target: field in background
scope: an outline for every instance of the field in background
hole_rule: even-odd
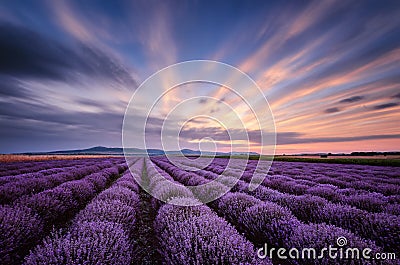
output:
[[[376,159],[396,160],[400,160],[400,155],[380,155],[368,156],[364,156],[336,155],[329,155],[325,158],[330,159]],[[275,156],[280,158],[283,157],[288,157],[313,158],[311,159],[321,158],[321,156],[315,155],[284,155],[286,156],[280,155]]]
[[[276,155],[273,159],[274,161],[291,162],[319,163],[342,164],[355,164],[362,165],[383,166],[387,166],[400,167],[400,156],[396,155],[378,156],[349,156],[351,155],[343,156],[329,156],[322,158],[321,156],[311,155]],[[249,155],[248,159],[253,160],[271,160],[271,156],[261,155]],[[248,156],[241,155],[234,155],[230,156],[217,156],[220,158],[247,159],[247,157]]]
[[[400,167],[400,156],[396,155],[389,155],[385,156],[381,155],[373,156],[327,156],[326,158],[322,158],[319,156],[309,156],[305,155],[303,156],[279,155],[274,157],[275,161],[300,162],[326,163],[349,164],[369,165],[384,166],[393,166]]]

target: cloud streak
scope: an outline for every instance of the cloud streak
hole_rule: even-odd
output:
[[[400,81],[400,7],[396,1],[389,1],[384,4],[353,1],[310,1],[251,1],[215,2],[212,8],[204,2],[179,3],[172,1],[157,3],[150,1],[81,2],[77,1],[35,1],[35,3],[11,1],[0,4],[0,123],[1,129],[0,152],[58,149],[94,145],[120,145],[121,125],[125,108],[135,88],[157,70],[177,62],[196,59],[215,59],[236,66],[254,78],[268,100],[273,112],[278,133],[278,152],[292,152],[334,150],[340,147],[336,143],[344,142],[353,148],[359,146],[368,150],[385,150],[398,144],[400,103],[399,85]],[[223,104],[231,105],[243,119],[248,131],[241,131],[231,124],[238,146],[243,146],[243,133],[248,133],[252,147],[260,144],[260,132],[253,117],[246,113],[239,100],[222,88],[201,88],[189,91],[194,95],[210,96],[220,100],[215,104],[208,100],[198,100],[198,108],[206,115],[217,116],[224,112]],[[193,143],[206,136],[214,137],[224,147],[227,143],[227,133],[201,120],[192,120],[180,136],[190,148]],[[184,89],[168,93],[163,100],[160,112],[149,120],[149,141],[157,144],[164,115],[187,96]],[[179,117],[167,125],[167,134],[182,125],[184,116],[189,119],[195,105],[180,110]],[[170,87],[170,78],[166,78],[156,89],[161,92]],[[143,119],[146,112],[138,107],[137,120]],[[245,96],[257,102],[252,91],[247,91]],[[229,125],[228,112],[224,121]],[[228,77],[233,84],[236,77]]]
[[[352,96],[354,97],[347,98],[339,101],[339,103],[352,103],[357,102],[365,98],[362,96]]]
[[[179,136],[193,141],[199,141],[207,135],[217,142],[219,141],[224,142],[230,139],[245,141],[250,145],[260,144],[261,140],[260,136],[261,132],[256,130],[251,130],[246,132],[241,130],[230,130],[226,131],[216,127],[211,127],[204,129],[198,129],[194,128],[182,130]],[[299,144],[316,143],[334,143],[347,142],[371,140],[396,139],[400,139],[400,134],[365,135],[344,137],[309,137],[305,134],[294,132],[279,132],[277,135],[277,145]],[[264,132],[265,138],[274,137],[267,132]]]
[[[326,113],[335,113],[340,111],[340,109],[336,107],[332,108],[329,108],[324,111]]]
[[[395,107],[399,105],[398,103],[387,103],[383,104],[377,105],[372,108],[375,110],[381,110],[389,108],[391,108]]]
[[[119,64],[112,58],[97,48],[78,42],[70,48],[58,42],[23,27],[2,23],[0,26],[0,55],[2,59],[0,63],[0,73],[20,78],[36,78],[66,81],[76,78],[76,75],[84,75],[94,78],[111,80],[127,87],[137,87],[136,83],[125,67]]]

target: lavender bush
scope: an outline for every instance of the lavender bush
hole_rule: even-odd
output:
[[[224,220],[220,218],[205,206],[187,206],[165,205],[160,210],[155,222],[155,229],[159,238],[160,252],[166,264],[271,264],[270,260],[260,260],[256,258],[254,246],[249,242]]]
[[[2,264],[17,264],[23,257],[26,253],[26,250],[34,246],[34,245],[40,237],[43,230],[43,223],[41,220],[30,208],[21,206],[14,207],[6,206],[0,206],[0,259]]]
[[[43,244],[34,249],[26,258],[24,264],[29,265],[34,265],[50,264],[54,265],[81,264],[130,264],[132,259],[130,249],[130,244],[129,239],[124,230],[122,225],[111,222],[82,222],[79,226],[75,226],[65,234],[57,233],[46,239]]]

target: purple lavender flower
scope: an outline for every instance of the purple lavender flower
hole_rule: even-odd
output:
[[[83,222],[73,228],[65,234],[58,232],[53,234],[45,240],[43,244],[35,248],[25,259],[24,264],[29,265],[38,264],[36,265],[49,264],[95,264],[131,264],[132,260],[131,251],[131,245],[128,237],[120,224],[109,222]]]
[[[165,263],[170,264],[272,264],[268,259],[264,260],[258,259],[253,245],[242,236],[230,225],[205,206],[188,206],[190,207],[171,205],[166,205],[161,208],[155,221],[155,230],[159,239],[160,252]]]

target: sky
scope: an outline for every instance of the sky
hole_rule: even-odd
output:
[[[400,150],[400,1],[117,1],[49,1],[0,1],[0,153],[61,150],[96,146],[121,147],[121,133],[125,111],[133,94],[148,77],[167,66],[189,60],[211,60],[225,63],[240,69],[254,80],[268,101],[275,123],[277,154],[326,152],[379,151]],[[152,127],[146,133],[150,148],[160,148],[160,127],[169,116],[167,127],[179,131],[179,146],[183,148],[227,150],[230,143],[225,133],[230,130],[242,133],[236,125],[241,120],[248,135],[256,135],[260,130],[232,92],[215,84],[188,84],[170,92],[167,81],[159,87],[159,92],[168,91],[151,114]],[[197,101],[172,112],[179,103],[195,96]],[[243,139],[239,137],[234,144],[233,151],[243,151]],[[260,147],[259,141],[250,139],[250,151],[256,151]],[[147,110],[137,108],[137,119],[147,114]],[[239,120],[225,116],[233,112],[238,113]],[[249,90],[245,96],[251,99],[257,96]],[[223,121],[210,119],[213,115],[224,117]]]

